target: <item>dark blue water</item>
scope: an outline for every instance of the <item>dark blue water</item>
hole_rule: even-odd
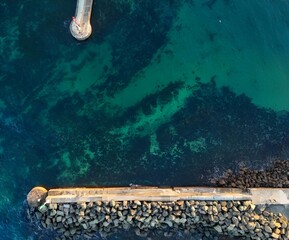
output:
[[[115,185],[127,185],[131,183],[147,185],[208,185],[209,178],[222,173],[227,168],[237,169],[240,164],[256,167],[264,167],[276,158],[288,159],[289,153],[289,99],[287,94],[289,87],[289,22],[288,17],[289,5],[287,1],[212,0],[204,1],[172,0],[168,1],[138,0],[95,0],[92,18],[93,34],[86,42],[78,42],[69,34],[69,24],[75,10],[76,1],[13,1],[3,0],[0,4],[0,186],[0,239],[49,239],[48,235],[29,224],[25,216],[25,197],[32,187],[39,185],[47,187]],[[117,239],[135,239],[129,236],[123,237],[115,235]]]

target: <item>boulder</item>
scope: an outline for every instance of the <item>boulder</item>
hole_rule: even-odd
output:
[[[272,229],[267,225],[266,224],[265,228],[264,228],[267,233],[272,233]]]
[[[213,228],[220,234],[223,232],[221,226],[218,225]]]

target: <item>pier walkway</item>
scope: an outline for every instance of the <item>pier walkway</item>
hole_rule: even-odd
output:
[[[289,189],[283,188],[250,188],[245,190],[234,188],[223,188],[201,187],[169,187],[165,188],[159,187],[99,187],[95,188],[67,188],[51,189],[48,191],[43,188],[43,194],[46,198],[41,200],[50,203],[64,203],[85,202],[108,201],[114,200],[115,201],[131,201],[135,200],[142,201],[162,201],[195,200],[211,201],[212,200],[222,201],[249,200],[254,204],[285,205],[289,204]],[[33,188],[28,195],[29,199],[29,194],[33,193]]]
[[[93,0],[77,0],[77,5],[75,15],[76,16],[72,18],[72,21],[70,25],[70,31],[73,37],[77,39],[78,40],[84,40],[88,38],[91,34],[92,33],[92,29],[90,21],[92,8]]]

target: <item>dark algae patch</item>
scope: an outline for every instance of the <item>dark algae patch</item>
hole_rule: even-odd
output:
[[[265,158],[269,156],[288,157],[285,149],[288,148],[288,116],[279,115],[275,112],[264,108],[260,108],[254,105],[249,98],[244,95],[237,95],[228,88],[224,87],[220,89],[216,87],[215,82],[206,84],[200,84],[199,88],[194,92],[194,96],[190,97],[187,102],[185,107],[175,114],[170,122],[160,127],[157,132],[157,136],[160,148],[163,153],[167,154],[167,158],[172,159],[173,155],[170,150],[177,146],[182,153],[177,162],[174,172],[179,168],[179,174],[186,174],[188,182],[183,182],[184,185],[190,182],[196,182],[200,181],[200,175],[196,176],[191,174],[190,170],[196,171],[196,167],[204,174],[211,167],[218,167],[218,165],[224,165],[232,167],[239,162],[247,162],[250,164],[262,164]],[[202,159],[202,164],[200,165],[199,159]],[[201,169],[206,166],[205,171]],[[183,169],[190,169],[184,172]],[[253,163],[252,159],[256,159]]]
[[[118,20],[107,40],[112,45],[112,64],[114,71],[107,74],[105,83],[100,88],[100,90],[107,92],[108,95],[113,95],[115,91],[120,91],[128,85],[135,74],[150,63],[153,56],[157,51],[161,47],[167,42],[167,33],[171,27],[180,3],[174,0],[167,2],[146,0],[136,2],[133,10],[130,14],[126,13]]]

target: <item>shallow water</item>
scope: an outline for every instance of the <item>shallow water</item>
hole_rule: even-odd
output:
[[[11,1],[5,0],[0,3],[0,55],[1,63],[0,70],[0,232],[4,239],[45,239],[46,233],[41,233],[27,223],[25,216],[25,196],[33,186],[42,185],[46,187],[73,186],[122,185],[131,183],[147,185],[207,185],[210,177],[220,174],[227,168],[237,169],[242,163],[254,167],[264,167],[275,158],[289,158],[289,98],[287,93],[289,88],[289,38],[288,1],[212,0],[205,1],[183,0],[160,1],[146,0],[99,0],[94,2],[92,21],[93,35],[86,42],[76,42],[69,33],[69,22],[75,10],[75,1]]]

